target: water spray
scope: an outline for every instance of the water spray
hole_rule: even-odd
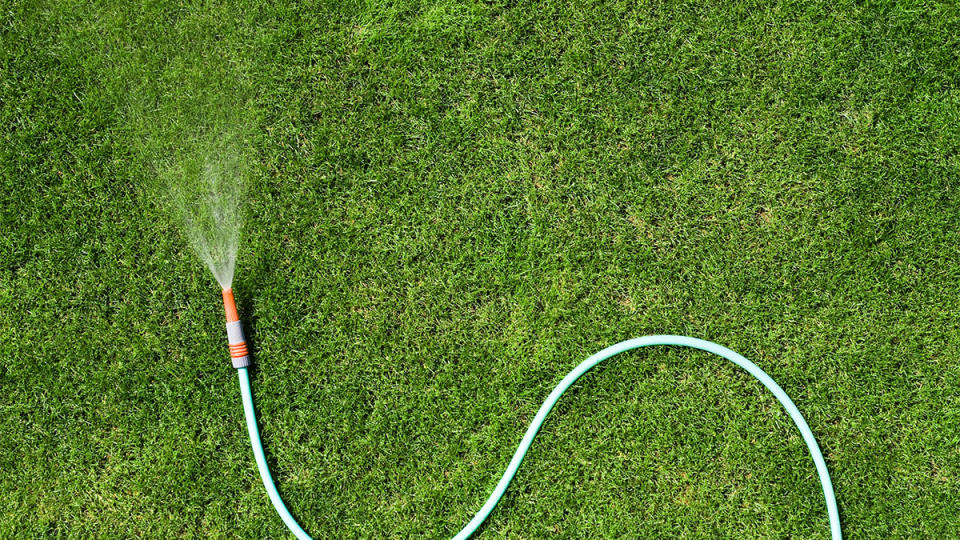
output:
[[[453,539],[466,540],[481,526],[502,498],[548,414],[562,396],[581,376],[600,363],[620,353],[639,348],[658,345],[686,347],[706,351],[727,359],[745,370],[767,388],[782,405],[799,430],[813,459],[819,478],[827,508],[832,540],[842,540],[838,508],[829,472],[819,447],[811,430],[795,404],[778,384],[760,368],[740,354],[710,341],[678,335],[652,335],[623,341],[608,347],[589,357],[562,379],[543,403],[527,430],[505,472],[482,507]],[[251,359],[237,311],[232,289],[228,282],[222,292],[226,316],[226,327],[233,368],[237,368],[246,423],[258,470],[272,504],[287,527],[299,540],[312,540],[292,516],[278,493],[266,461],[257,423],[248,373]]]

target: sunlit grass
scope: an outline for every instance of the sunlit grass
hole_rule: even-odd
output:
[[[253,382],[267,453],[281,492],[304,528],[318,538],[447,537],[459,530],[492,489],[539,404],[562,376],[586,356],[621,339],[652,333],[682,333],[716,341],[746,355],[779,382],[805,415],[831,468],[846,534],[853,538],[950,538],[959,530],[960,430],[958,207],[960,64],[956,62],[958,13],[950,4],[603,4],[573,7],[442,3],[335,4],[307,9],[244,4],[164,5],[21,3],[5,6],[0,36],[0,537],[280,537],[286,533],[261,487],[244,429],[236,375],[230,367],[217,286],[165,206],[161,156],[202,165],[186,134],[221,110],[234,111],[244,129],[246,193],[234,286],[254,350]],[[786,414],[751,377],[706,354],[664,349],[626,354],[586,377],[560,404],[480,538],[827,537],[827,517],[812,462]]]

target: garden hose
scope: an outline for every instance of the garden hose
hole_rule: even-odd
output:
[[[800,431],[813,459],[819,477],[827,507],[832,540],[842,540],[838,508],[827,466],[812,432],[797,407],[778,384],[760,368],[738,353],[710,341],[678,335],[652,335],[623,341],[606,348],[589,357],[568,374],[552,391],[535,416],[502,477],[482,507],[453,540],[464,540],[470,537],[484,522],[503,496],[547,416],[560,398],[581,376],[603,361],[623,352],[642,347],[661,345],[689,347],[718,355],[741,367],[762,383],[783,406]],[[238,372],[246,422],[258,470],[269,497],[278,514],[293,534],[300,540],[311,539],[292,516],[278,493],[267,464],[259,433],[250,385],[248,370],[250,358],[231,289],[223,289],[223,296],[227,321],[227,330],[233,364]]]

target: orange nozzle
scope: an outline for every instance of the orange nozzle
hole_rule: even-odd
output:
[[[232,359],[232,364],[234,368],[244,368],[250,366],[250,359],[249,352],[243,332],[242,325],[240,322],[232,288],[224,288],[222,292],[226,317],[226,326],[229,348]]]
[[[223,298],[226,317],[226,322],[234,322],[239,320],[239,318],[233,294],[232,288],[227,288],[222,290],[222,294]]]

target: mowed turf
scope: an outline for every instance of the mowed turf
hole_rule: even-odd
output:
[[[286,534],[260,483],[245,430],[236,375],[229,364],[217,284],[185,243],[157,188],[157,154],[176,152],[198,110],[171,121],[197,90],[242,94],[252,163],[235,287],[255,356],[254,387],[268,457],[283,498],[306,530],[318,538],[442,538],[457,533],[490,493],[541,402],[560,379],[587,355],[620,340],[653,333],[680,333],[717,341],[758,363],[791,395],[818,438],[834,479],[845,534],[852,538],[949,538],[960,531],[960,12],[951,2],[597,3],[555,4],[374,2],[265,7],[260,3],[150,4],[14,1],[3,4],[0,36],[0,537],[280,537]],[[583,378],[553,412],[503,500],[477,538],[828,537],[826,510],[811,459],[799,434],[776,400],[743,370],[706,353],[657,347],[620,355]]]

